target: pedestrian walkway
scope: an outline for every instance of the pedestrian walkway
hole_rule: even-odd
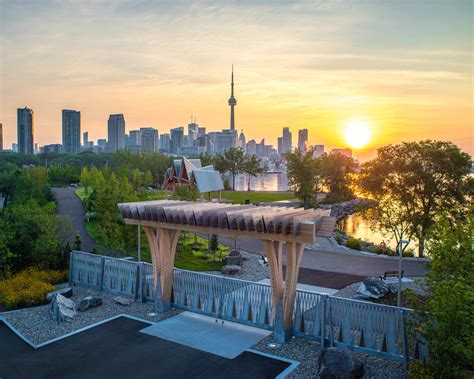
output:
[[[178,315],[159,322],[153,325],[141,330],[141,332],[173,342],[227,358],[232,359],[247,350],[264,338],[271,334],[269,330],[260,329],[227,321],[217,320],[211,317],[185,311]]]

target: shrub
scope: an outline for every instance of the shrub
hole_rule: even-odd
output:
[[[65,281],[67,277],[67,271],[45,271],[34,268],[29,268],[7,279],[0,282],[0,303],[8,309],[14,309],[22,307],[29,307],[39,305],[46,303],[46,294],[55,289],[53,284],[61,283]]]
[[[351,237],[347,240],[346,245],[346,246],[352,249],[357,250],[361,250],[361,241],[358,239]]]

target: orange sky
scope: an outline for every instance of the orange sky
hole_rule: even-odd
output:
[[[81,110],[82,131],[89,131],[89,139],[105,138],[108,114],[124,113],[128,130],[151,126],[163,133],[174,127],[187,124],[191,115],[195,115],[199,124],[213,131],[229,126],[230,66],[234,63],[236,86],[236,125],[249,137],[275,144],[283,126],[290,126],[296,145],[297,129],[308,128],[310,143],[324,143],[328,148],[348,146],[343,136],[343,129],[348,120],[363,118],[371,121],[373,135],[369,145],[354,154],[362,159],[371,158],[377,145],[430,138],[453,141],[473,155],[472,70],[472,5],[471,1],[412,3],[297,2],[287,5],[270,2],[253,2],[246,5],[211,3],[174,2],[170,4],[147,2],[10,2],[0,0],[0,20],[1,24],[0,121],[4,126],[4,145],[9,148],[16,139],[16,108],[27,106],[35,111],[35,140],[39,145],[61,142],[61,108]]]

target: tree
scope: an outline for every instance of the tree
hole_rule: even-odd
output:
[[[312,150],[309,151],[302,155],[296,148],[295,150],[286,154],[287,166],[287,174],[290,187],[297,197],[302,201],[305,208],[313,207],[317,207],[317,194],[320,189],[320,181],[319,177],[321,173],[320,164],[318,160],[314,158]]]
[[[199,197],[199,193],[195,187],[184,184],[181,185],[175,189],[174,196],[175,199],[189,201],[196,201]]]
[[[228,171],[232,176],[232,190],[236,191],[235,190],[235,180],[237,175],[242,172],[243,167],[245,160],[245,154],[242,148],[232,148],[228,150],[222,155],[217,154],[214,158],[215,169],[222,173]]]
[[[250,191],[250,187],[251,177],[255,177],[264,172],[265,172],[265,167],[262,167],[261,162],[261,160],[254,155],[252,154],[253,155],[248,155],[246,156],[242,166],[242,172],[246,173],[248,176],[248,181],[247,183],[248,187],[248,191]]]
[[[321,167],[321,183],[329,189],[328,201],[337,202],[348,200],[353,198],[354,194],[351,187],[353,175],[355,172],[357,165],[354,159],[340,153],[330,154],[325,153],[319,158]]]
[[[439,214],[448,209],[452,220],[461,217],[465,217],[468,196],[473,186],[473,181],[469,176],[471,161],[470,157],[451,142],[435,141],[426,141],[403,143],[399,145],[389,145],[378,149],[376,158],[364,164],[360,175],[359,186],[365,195],[377,201],[391,202],[390,208],[399,208],[405,212],[400,216],[400,220],[409,224],[409,233],[417,238],[419,245],[419,256],[423,256],[425,248],[425,242],[430,228],[436,221]],[[382,212],[380,216],[380,224],[384,226],[386,214]]]
[[[142,174],[139,169],[138,170],[137,168],[133,170],[132,177],[132,185],[134,190],[137,191],[142,185]]]
[[[89,188],[91,184],[91,176],[87,167],[84,167],[81,171],[80,179],[79,181],[80,183],[84,188],[85,193],[87,196]]]
[[[73,248],[74,248],[74,250],[80,251],[81,249],[81,243],[82,245],[81,237],[79,232],[76,232]]]
[[[414,362],[411,367],[412,377],[457,378],[466,378],[471,377],[474,367],[474,258],[472,234],[474,227],[474,218],[472,208],[468,220],[452,224],[451,217],[445,214],[440,217],[440,221],[429,231],[432,236],[428,244],[432,260],[429,264],[429,270],[426,276],[426,282],[428,289],[428,296],[425,302],[420,303],[415,306],[415,323],[412,327],[412,333],[420,333],[428,342],[429,357],[424,368],[422,363]],[[428,375],[423,370],[428,370]]]

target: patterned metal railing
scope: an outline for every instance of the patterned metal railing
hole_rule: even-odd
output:
[[[425,344],[420,337],[408,337],[405,328],[407,318],[414,317],[411,310],[356,300],[340,298],[323,294],[297,290],[293,318],[293,334],[299,336],[319,341],[322,347],[334,346],[405,362],[410,358],[421,358],[429,356]],[[248,325],[273,330],[273,317],[271,287],[268,285],[197,272],[175,269],[173,283],[172,302],[174,307]],[[141,301],[155,301],[155,295],[153,273],[153,266],[148,263],[138,262],[73,251],[70,262],[70,282],[131,297]]]

